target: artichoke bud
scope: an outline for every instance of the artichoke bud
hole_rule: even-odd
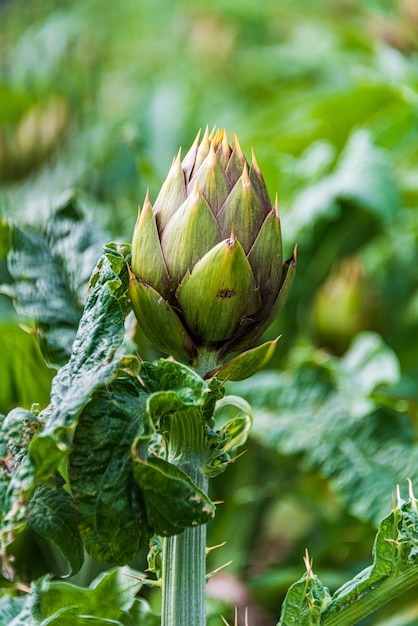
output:
[[[223,371],[225,376],[242,378],[247,368],[252,373],[264,364],[274,350],[276,341],[234,358],[233,365],[222,364],[222,359],[229,352],[248,348],[260,337],[286,299],[294,276],[295,259],[283,263],[281,233],[277,199],[272,207],[263,177],[253,152],[250,166],[246,160],[236,134],[229,145],[225,129],[206,130],[200,142],[200,132],[182,161],[179,153],[174,160],[153,208],[147,196],[138,217],[133,238],[130,290],[134,311],[144,332],[159,349],[195,367],[202,373]]]

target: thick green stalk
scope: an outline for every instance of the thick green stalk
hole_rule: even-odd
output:
[[[393,599],[417,584],[418,580],[418,568],[408,568],[407,570],[396,575],[388,577],[369,589],[364,591],[357,597],[353,596],[344,604],[342,600],[340,607],[337,601],[334,607],[331,603],[329,613],[326,609],[321,617],[321,626],[351,626],[358,623],[363,619]]]
[[[162,626],[204,626],[206,621],[205,579],[206,562],[206,525],[187,528],[183,533],[163,539],[163,558]],[[168,460],[186,473],[201,490],[207,493],[208,481],[203,472],[205,433],[200,409],[192,408],[169,417],[164,429],[167,433],[168,451]]]

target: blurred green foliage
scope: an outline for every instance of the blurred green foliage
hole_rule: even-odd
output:
[[[0,276],[14,291],[7,263],[11,218],[54,257],[61,284],[80,282],[89,274],[106,240],[130,241],[137,208],[149,186],[152,201],[180,144],[187,150],[199,127],[221,125],[237,133],[247,155],[252,144],[271,193],[279,192],[286,254],[298,243],[298,274],[290,300],[265,338],[283,333],[271,371],[254,379],[243,389],[255,407],[254,437],[245,456],[214,481],[213,494],[224,502],[209,530],[213,544],[228,539],[228,546],[212,553],[208,563],[214,567],[234,558],[224,585],[232,602],[249,604],[258,626],[276,623],[286,588],[303,573],[302,554],[308,545],[317,573],[332,590],[370,562],[371,545],[379,515],[390,510],[390,491],[414,472],[418,426],[418,155],[418,9],[415,0],[325,0],[261,0],[213,0],[209,5],[193,0],[120,0],[116,3],[93,0],[5,0],[0,5]],[[52,371],[43,364],[30,309],[18,317],[7,296],[0,296],[0,412],[6,412],[15,406],[47,405]],[[91,233],[91,246],[75,235],[78,263],[59,248],[48,231],[58,196],[68,189],[76,190]],[[418,624],[415,594],[366,621],[370,624]],[[350,358],[370,336],[378,347],[371,370],[358,358],[357,377],[342,384]],[[65,320],[71,313],[64,297],[61,306],[66,333],[56,345],[64,346],[74,329]],[[383,386],[369,371],[382,373],[379,355],[393,372]],[[246,594],[234,594],[234,576],[245,583]],[[140,337],[141,354],[148,359],[156,356]],[[222,603],[225,599],[213,583],[213,593]],[[391,617],[402,609],[405,618]],[[81,303],[72,297],[75,312]]]

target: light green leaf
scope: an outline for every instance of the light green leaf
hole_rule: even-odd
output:
[[[411,499],[406,503],[401,501],[381,523],[377,533],[373,550],[373,564],[344,585],[334,593],[322,616],[321,625],[326,626],[336,626],[340,624],[356,623],[400,594],[418,583],[418,525],[417,502],[411,493]]]
[[[206,433],[207,445],[208,452],[205,467],[205,473],[212,478],[225,470],[228,464],[232,461],[238,447],[244,445],[251,430],[253,415],[251,407],[244,399],[237,396],[225,396],[216,403],[215,416],[225,407],[234,407],[239,409],[240,413],[231,419],[218,429],[208,429]]]
[[[310,626],[321,626],[321,613],[330,600],[330,595],[328,589],[324,587],[320,580],[309,568],[304,577],[295,583],[289,588],[282,606],[280,620],[277,626],[293,626],[297,625]]]
[[[104,624],[109,623],[120,624],[121,618],[128,616],[136,595],[142,586],[144,574],[126,567],[110,569],[93,581],[89,588],[82,588],[60,581],[51,581],[47,576],[34,583],[34,592],[37,598],[38,610],[44,619],[38,623],[42,626],[53,624],[59,626],[66,626],[86,624]]]
[[[373,551],[373,564],[362,571],[336,591],[331,598],[328,591],[313,573],[309,562],[306,575],[290,587],[283,604],[281,616],[278,626],[290,626],[296,624],[305,624],[309,626],[344,626],[348,624],[356,624],[391,600],[418,583],[418,525],[417,502],[410,487],[410,498],[408,502],[400,500],[397,505],[381,522],[376,536]]]
[[[266,342],[261,345],[240,354],[214,370],[209,372],[204,376],[207,378],[214,376],[223,380],[239,381],[251,377],[265,366],[274,354],[278,339]]]

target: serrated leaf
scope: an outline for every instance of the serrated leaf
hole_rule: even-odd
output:
[[[146,545],[152,533],[146,520],[142,494],[134,481],[130,448],[136,436],[146,443],[154,433],[154,428],[145,409],[147,396],[138,381],[125,379],[112,384],[96,393],[91,401],[81,413],[73,442],[73,449],[69,461],[69,479],[80,524],[80,528],[86,549],[95,560],[127,564],[137,553],[140,547]]]
[[[215,507],[211,501],[192,481],[185,473],[171,463],[156,457],[150,457],[146,462],[140,458],[134,445],[132,451],[132,455],[134,463],[134,476],[143,493],[149,521],[155,532],[162,536],[170,536],[182,532],[184,528],[206,523],[215,516]]]
[[[9,559],[7,552],[8,546],[13,543],[15,535],[23,530],[26,524],[27,516],[27,503],[34,491],[36,484],[34,468],[28,456],[28,446],[40,427],[40,422],[34,413],[18,408],[10,412],[6,417],[2,416],[0,435],[0,457],[3,461],[0,465],[0,481],[1,491],[0,508],[1,522],[0,545],[0,554],[2,562],[2,575],[8,579],[13,579],[14,571],[12,563]]]
[[[71,353],[71,348],[84,305],[90,273],[101,253],[104,236],[91,222],[85,218],[76,197],[71,193],[61,198],[45,229],[38,231],[22,230],[11,223],[11,247],[8,257],[8,267],[14,281],[11,285],[2,285],[2,291],[13,298],[19,314],[33,320],[44,356],[50,365],[58,367],[64,364]]]
[[[71,441],[80,413],[92,397],[95,390],[110,383],[117,375],[122,356],[115,357],[124,337],[124,314],[121,307],[120,299],[122,294],[127,292],[127,282],[123,282],[118,273],[124,268],[122,261],[127,249],[122,246],[119,252],[115,249],[101,257],[94,275],[94,279],[79,326],[69,362],[60,369],[53,382],[50,405],[41,413],[40,418],[45,421],[45,426],[41,434],[33,440],[30,449],[31,456],[36,466],[38,479],[41,480],[54,472],[61,459],[69,453],[71,446]],[[127,281],[127,274],[121,276]]]
[[[178,362],[166,359],[160,359],[157,364],[143,363],[140,372],[141,379],[150,395],[148,402],[148,409],[154,422],[165,415],[192,406],[203,406],[208,400],[210,389],[209,383],[205,381],[191,368]]]
[[[417,501],[412,496],[408,502],[401,502],[384,518],[379,527],[373,549],[373,565],[365,569],[335,592],[332,597],[330,602],[323,612],[321,622],[324,626],[343,623],[356,623],[361,617],[365,617],[373,611],[377,609],[414,585],[418,584],[418,526]]]
[[[277,626],[293,626],[297,625],[310,626],[320,626],[321,622],[321,613],[330,600],[330,595],[328,590],[322,583],[316,575],[309,571],[305,576],[290,587],[285,597],[282,607],[280,619]]]
[[[206,433],[207,445],[207,456],[205,464],[205,471],[206,475],[213,477],[224,471],[231,460],[231,455],[235,454],[237,448],[245,444],[251,430],[253,415],[250,405],[242,398],[235,396],[225,396],[217,402],[216,406],[215,415],[219,413],[224,407],[235,407],[239,409],[240,413],[216,430],[208,429]]]
[[[52,487],[46,484],[42,484],[37,487],[28,507],[29,518],[25,527],[32,530],[45,539],[54,543],[65,558],[69,565],[70,570],[68,576],[73,575],[78,572],[84,562],[84,550],[78,527],[78,521],[70,493],[61,486]]]
[[[243,383],[231,384],[231,390],[247,399],[253,407],[255,417],[252,432],[254,437],[267,446],[275,448],[283,455],[301,454],[306,467],[318,468],[344,500],[352,514],[365,519],[377,521],[386,513],[387,494],[409,477],[418,482],[418,447],[413,440],[407,416],[386,411],[379,403],[379,395],[375,392],[382,386],[394,384],[399,376],[399,366],[395,356],[378,335],[367,333],[359,335],[343,359],[312,350],[294,352],[285,372],[265,372]]]

